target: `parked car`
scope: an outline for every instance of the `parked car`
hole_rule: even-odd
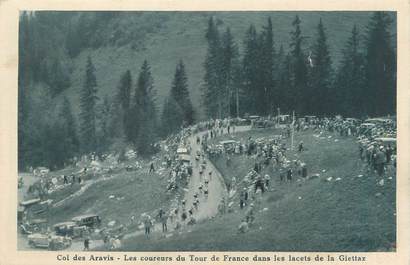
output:
[[[50,171],[51,170],[45,167],[37,167],[37,168],[33,170],[34,175],[39,176],[43,176],[49,173]]]
[[[185,165],[189,165],[191,160],[189,155],[185,154],[180,154],[178,157],[179,160]]]
[[[97,227],[101,225],[101,219],[98,215],[94,214],[85,214],[87,215],[83,215],[72,218],[72,221],[76,223],[77,226]]]
[[[228,152],[233,151],[237,142],[233,140],[226,140],[224,141],[220,141],[220,145],[222,145],[223,149]]]
[[[397,142],[396,138],[390,137],[378,137],[380,138],[375,138],[375,141],[382,145],[386,147],[390,145],[390,147],[395,148],[396,148],[397,144]]]
[[[245,126],[250,125],[250,120],[245,119],[241,118],[234,118],[232,121],[233,125],[240,126]]]
[[[68,236],[72,238],[76,238],[81,237],[86,233],[87,229],[87,227],[85,226],[79,226],[74,222],[64,222],[56,224],[53,226],[55,234],[61,236]]]
[[[33,219],[33,220],[25,222],[20,224],[20,229],[23,235],[24,234],[29,234],[38,233],[41,231],[46,229],[47,221],[46,219]]]
[[[190,154],[190,152],[188,148],[181,146],[182,147],[178,147],[176,153],[179,155],[185,154],[186,155]]]
[[[54,235],[41,234],[37,233],[35,234],[28,235],[28,242],[31,247],[36,248],[46,248],[50,250],[62,250],[67,248],[71,246],[71,238]]]

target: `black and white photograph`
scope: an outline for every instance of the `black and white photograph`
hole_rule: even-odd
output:
[[[352,11],[135,11],[30,10],[20,10],[18,25],[18,63],[17,146],[18,178],[16,247],[18,251],[120,252],[214,252],[218,251],[241,252],[396,252],[397,236],[396,174],[397,160],[397,12],[384,10]],[[230,254],[225,261],[236,261],[236,254]],[[346,254],[341,261],[352,261],[352,255]]]

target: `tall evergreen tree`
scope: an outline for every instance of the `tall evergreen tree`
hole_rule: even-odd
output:
[[[178,104],[180,110],[182,110],[182,118],[183,122],[187,125],[191,125],[194,120],[194,113],[192,104],[190,98],[188,86],[188,81],[185,70],[185,65],[181,59],[176,67],[173,81],[172,83],[170,96],[176,104]],[[172,101],[171,104],[175,104]]]
[[[141,68],[137,82],[136,91],[134,97],[133,116],[135,120],[134,125],[134,134],[133,140],[138,152],[143,155],[149,154],[153,152],[153,144],[156,138],[156,120],[155,93],[150,67],[146,59]]]
[[[370,115],[384,115],[396,112],[396,78],[395,74],[396,70],[396,62],[395,53],[392,46],[390,28],[392,21],[388,13],[379,11],[374,13],[367,28],[366,44],[366,53],[365,57],[366,61],[366,93],[369,97],[367,108],[367,113]]]
[[[334,108],[335,104],[334,99],[335,95],[333,90],[331,90],[332,80],[332,67],[325,29],[321,18],[317,27],[317,38],[313,46],[312,52],[312,56],[310,64],[310,86],[309,93],[304,93],[304,97],[308,104],[305,109],[309,113],[316,115],[324,115],[335,114],[335,110]]]
[[[337,74],[335,82],[335,90],[337,91],[336,98],[338,111],[341,115],[352,117],[356,116],[361,117],[364,113],[365,96],[363,88],[364,88],[364,79],[365,75],[364,68],[364,60],[362,50],[360,44],[360,39],[359,32],[356,25],[354,25],[351,35],[347,41],[343,50],[343,57],[339,68]]]
[[[100,104],[97,105],[96,111],[97,125],[96,129],[97,145],[95,150],[99,155],[103,152],[108,149],[112,142],[112,139],[110,129],[110,122],[112,111],[111,109],[113,105],[107,96],[105,96]],[[117,128],[120,129],[122,128]]]
[[[172,96],[170,95],[165,101],[161,118],[162,130],[163,136],[167,136],[168,134],[173,133],[179,130],[183,124],[183,111],[180,106]]]
[[[80,98],[80,107],[81,111],[80,116],[80,134],[81,150],[86,153],[94,151],[96,148],[96,115],[95,110],[97,99],[97,83],[95,75],[95,68],[92,62],[91,57],[88,57],[87,60],[86,70],[84,83],[81,91]]]
[[[51,68],[47,70],[47,64],[45,64],[45,70],[44,68],[45,74],[44,74],[46,77],[42,79],[46,79],[48,84],[50,88],[50,91],[52,95],[56,95],[60,93],[70,86],[70,78],[61,64],[60,59],[59,61],[56,57],[54,60]]]
[[[116,97],[115,98],[113,106],[113,114],[111,115],[113,119],[111,123],[111,131],[115,129],[115,133],[111,133],[117,137],[124,137],[126,141],[131,141],[133,133],[133,125],[131,105],[131,96],[132,82],[132,78],[130,70],[127,70],[121,77],[119,83]]]
[[[301,21],[297,15],[292,23],[294,29],[291,33],[290,51],[291,57],[292,81],[292,90],[291,107],[299,114],[306,114],[306,102],[304,98],[305,93],[308,88],[308,77],[306,57],[302,46],[304,38],[302,35],[301,29],[300,27]]]
[[[224,89],[224,93],[223,97],[226,99],[224,109],[225,116],[234,116],[236,111],[234,107],[236,99],[235,86],[237,75],[235,75],[235,70],[239,65],[239,53],[238,48],[231,33],[229,26],[224,33],[222,37],[222,45],[221,49],[222,57],[222,64],[221,68],[222,80]]]
[[[63,146],[63,154],[64,152],[63,162],[65,162],[69,159],[74,157],[78,153],[79,149],[79,142],[77,134],[77,129],[70,102],[69,102],[68,98],[64,97],[58,118],[58,126],[64,137],[60,139],[60,142]]]
[[[263,27],[263,30],[261,34],[261,65],[262,77],[263,99],[265,100],[259,103],[263,106],[261,114],[266,115],[272,112],[273,105],[276,105],[275,95],[274,72],[274,63],[275,51],[273,35],[273,30],[271,18],[269,16],[267,25]]]
[[[244,112],[251,114],[261,114],[263,106],[261,106],[260,102],[264,102],[263,98],[264,94],[264,90],[263,85],[261,81],[260,60],[260,42],[255,28],[252,24],[247,31],[245,37],[244,45],[243,66],[243,88],[245,95],[243,99],[242,107]]]
[[[277,58],[278,57],[275,68],[277,69],[275,78],[277,83],[276,88],[276,97],[281,100],[278,100],[276,106],[281,113],[287,113],[293,110],[292,104],[293,102],[292,84],[291,75],[292,75],[291,68],[291,54],[285,54],[284,50],[281,44],[278,54]],[[276,108],[275,111],[279,111]]]
[[[222,61],[221,50],[221,42],[218,29],[214,22],[213,17],[210,17],[208,24],[208,28],[205,36],[208,43],[207,53],[204,65],[205,72],[204,79],[204,83],[202,87],[202,100],[208,117],[217,118],[221,118],[223,109],[223,100],[222,95],[223,89],[222,87],[223,81],[221,65],[222,66],[221,59]]]

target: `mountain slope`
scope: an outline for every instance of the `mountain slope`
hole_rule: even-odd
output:
[[[309,52],[309,47],[315,38],[317,22],[322,18],[327,33],[334,66],[339,62],[343,46],[347,39],[354,24],[358,26],[359,30],[363,33],[371,13],[367,12],[209,12],[125,12],[114,17],[108,25],[101,25],[103,32],[100,37],[104,40],[104,45],[96,49],[89,48],[81,51],[73,60],[71,78],[72,84],[67,93],[74,103],[78,103],[78,92],[81,87],[84,73],[86,56],[91,56],[95,65],[100,96],[113,95],[121,74],[130,68],[135,82],[140,67],[144,59],[148,60],[151,66],[155,84],[158,94],[158,107],[162,109],[162,100],[168,94],[176,65],[179,59],[183,59],[186,65],[189,85],[194,107],[200,111],[200,90],[203,74],[203,66],[206,50],[206,44],[204,36],[209,17],[214,15],[221,31],[224,31],[229,25],[238,45],[241,46],[245,31],[252,22],[259,31],[265,23],[269,15],[272,19],[276,49],[281,45],[288,49],[289,33],[293,29],[291,24],[295,14],[299,15],[302,21],[302,33],[306,38],[305,49]]]

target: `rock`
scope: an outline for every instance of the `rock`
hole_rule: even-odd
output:
[[[333,177],[328,177],[329,178],[325,178],[327,179],[325,180],[329,182],[332,181]]]
[[[384,179],[381,179],[378,183],[379,186],[384,186]]]

